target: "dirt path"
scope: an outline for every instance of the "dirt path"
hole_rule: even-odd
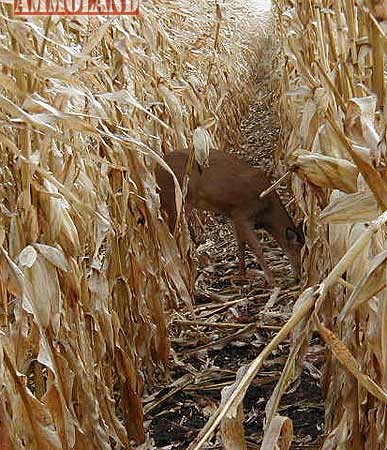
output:
[[[193,319],[188,312],[176,314],[172,321],[172,342],[175,354],[171,375],[176,392],[170,386],[163,389],[158,397],[171,396],[146,416],[151,420],[150,428],[157,449],[186,449],[218,405],[221,389],[235,380],[235,374],[239,367],[252,361],[289,317],[299,289],[293,282],[290,267],[278,246],[266,233],[261,234],[266,260],[272,268],[281,289],[275,302],[269,308],[265,308],[273,292],[265,286],[262,272],[258,271],[253,256],[248,254],[247,267],[257,275],[253,280],[238,280],[236,250],[231,226],[228,220],[218,216],[205,219],[205,233],[195,236],[200,242],[197,251],[200,268],[196,282],[196,324],[189,321]],[[318,382],[322,351],[317,341],[306,358],[307,363],[299,383],[284,397],[279,413],[293,419],[295,437],[292,449],[318,449],[316,439],[321,433],[323,411]],[[241,147],[230,150],[251,164],[263,168],[272,176],[272,155],[279,138],[279,123],[273,106],[274,98],[271,91],[268,77],[263,76],[257,82],[257,93],[251,105],[250,112],[243,122]],[[251,386],[245,399],[245,429],[250,449],[260,449],[265,406],[279,378],[289,351],[289,346],[286,342],[273,354]],[[280,194],[285,203],[290,199],[285,187],[281,187]],[[223,448],[215,436],[209,448]],[[246,324],[257,324],[245,331]],[[204,322],[210,322],[209,326],[197,325]]]

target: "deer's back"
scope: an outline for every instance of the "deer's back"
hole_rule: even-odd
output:
[[[208,167],[200,167],[195,162],[191,171],[187,200],[195,208],[222,213],[228,216],[247,215],[254,217],[260,209],[264,209],[266,203],[258,198],[259,193],[266,189],[269,185],[264,172],[223,152],[211,150]],[[170,153],[164,158],[174,172],[181,186],[183,180],[188,158],[188,152],[181,151]],[[165,190],[165,185],[168,185],[166,195],[173,196],[173,185],[172,178],[163,170],[163,174],[157,176],[158,181],[161,191]]]

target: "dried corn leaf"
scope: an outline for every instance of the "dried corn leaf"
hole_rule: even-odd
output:
[[[16,386],[18,397],[13,403],[15,410],[11,411],[13,415],[24,422],[29,425],[21,430],[23,437],[22,439],[28,448],[32,448],[36,447],[43,450],[58,450],[62,449],[61,441],[53,423],[52,416],[43,403],[36,399],[32,394],[26,385],[24,375],[16,372],[8,355],[4,354],[6,366]]]
[[[339,320],[343,320],[348,313],[354,310],[364,303],[368,301],[383,289],[386,287],[386,269],[387,249],[376,256],[370,261],[368,269],[365,275],[359,281],[351,294],[339,316]]]
[[[243,424],[244,420],[243,405],[241,402],[236,408],[232,408],[221,422],[220,427],[221,438],[225,449],[228,450],[247,450],[247,446]],[[234,389],[234,386],[222,388],[222,397],[221,404],[225,403]]]
[[[12,436],[10,424],[10,419],[6,407],[6,400],[3,395],[0,401],[0,448],[3,450],[15,450],[15,447],[12,441]],[[2,363],[1,353],[0,355],[0,360]],[[0,381],[2,382],[0,376]]]
[[[369,376],[363,374],[358,363],[343,342],[336,337],[330,330],[325,327],[317,320],[317,329],[324,340],[336,357],[367,391],[381,401],[386,402],[387,400],[387,392],[373,381]]]
[[[70,269],[70,266],[62,249],[47,245],[43,244],[39,244],[35,243],[34,246],[51,264],[67,273]]]
[[[97,97],[106,99],[110,101],[125,105],[129,105],[133,107],[138,109],[158,122],[159,124],[168,129],[170,127],[166,123],[142,106],[128,90],[122,90],[115,92],[111,93],[101,94]]]
[[[374,151],[374,157],[380,138],[374,124],[377,100],[376,96],[366,96],[368,97],[352,98],[349,102],[345,122],[345,127],[348,134],[359,145],[368,147]]]
[[[289,450],[291,446],[293,438],[293,426],[292,422],[290,418],[277,415],[273,419],[270,424],[269,429],[265,431],[265,435],[261,446],[261,450],[275,450],[279,449],[284,450]]]
[[[73,255],[79,254],[80,250],[80,245],[77,227],[75,225],[68,211],[69,206],[65,199],[59,195],[58,189],[47,178],[44,182],[44,186],[48,194],[44,193],[41,194],[41,203],[50,224],[50,229],[51,239],[54,240],[58,239],[60,244],[63,249]]]
[[[0,275],[3,283],[7,290],[18,298],[22,298],[24,294],[25,290],[25,282],[23,273],[20,269],[12,260],[7,253],[2,247],[0,248],[1,252]]]
[[[351,224],[368,222],[374,220],[379,214],[379,208],[374,196],[371,192],[358,192],[351,194],[344,194],[338,191],[332,192],[330,202],[326,208],[321,212],[320,217],[321,220],[328,223],[343,224]]]
[[[24,299],[24,304],[29,304],[28,311],[33,313],[38,324],[44,328],[47,328],[53,316],[58,315],[60,311],[60,291],[58,278],[55,268],[45,259],[37,253],[33,246],[26,246],[19,255],[19,263],[24,273],[24,277],[26,281],[26,296]]]

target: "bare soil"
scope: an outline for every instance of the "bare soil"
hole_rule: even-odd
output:
[[[206,215],[204,231],[196,226],[195,240],[198,244],[197,251],[199,268],[196,283],[196,319],[192,318],[188,311],[176,313],[171,322],[173,357],[170,374],[171,382],[164,386],[159,386],[160,391],[146,403],[146,418],[149,422],[149,431],[157,449],[186,449],[219,405],[221,389],[235,381],[235,375],[238,368],[251,362],[271,339],[289,317],[299,289],[293,280],[290,267],[282,251],[269,235],[260,232],[266,259],[275,274],[280,291],[274,304],[269,308],[264,308],[274,292],[265,286],[263,274],[257,267],[253,256],[249,254],[247,262],[253,277],[247,280],[238,279],[237,251],[229,221],[221,216],[211,217]],[[301,376],[283,399],[279,413],[293,420],[294,436],[292,450],[318,449],[324,418],[323,403],[319,382],[323,353],[323,349],[317,337],[312,339]],[[230,150],[251,164],[263,168],[274,179],[273,154],[279,141],[280,126],[275,107],[276,100],[271,90],[268,76],[257,80],[257,91],[248,115],[243,121],[243,131],[239,148]],[[279,378],[289,352],[289,342],[284,342],[271,357],[248,390],[244,403],[245,429],[249,449],[260,449],[266,404]],[[289,200],[288,187],[282,186],[279,191],[285,205]],[[206,448],[222,448],[219,436],[215,436]],[[204,321],[211,323],[207,326],[201,325]]]

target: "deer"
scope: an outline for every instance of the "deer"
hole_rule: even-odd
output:
[[[264,172],[260,169],[251,166],[247,163],[222,151],[210,150],[208,166],[201,166],[194,160],[189,175],[188,187],[185,199],[185,212],[188,219],[194,209],[219,213],[231,219],[238,248],[239,269],[242,277],[246,277],[245,253],[246,244],[255,256],[258,263],[262,269],[266,280],[269,285],[274,285],[274,276],[264,260],[262,247],[254,230],[263,229],[272,235],[288,257],[294,273],[299,280],[301,271],[301,249],[304,243],[304,238],[301,228],[295,225],[283,204],[277,192],[269,189],[270,184]],[[174,182],[171,174],[159,165],[155,171],[156,180],[159,190],[161,208],[167,213],[169,229],[173,235],[176,224],[177,217]],[[169,152],[164,159],[175,175],[181,188],[191,158],[188,150]],[[267,194],[260,198],[260,194],[267,190]]]

